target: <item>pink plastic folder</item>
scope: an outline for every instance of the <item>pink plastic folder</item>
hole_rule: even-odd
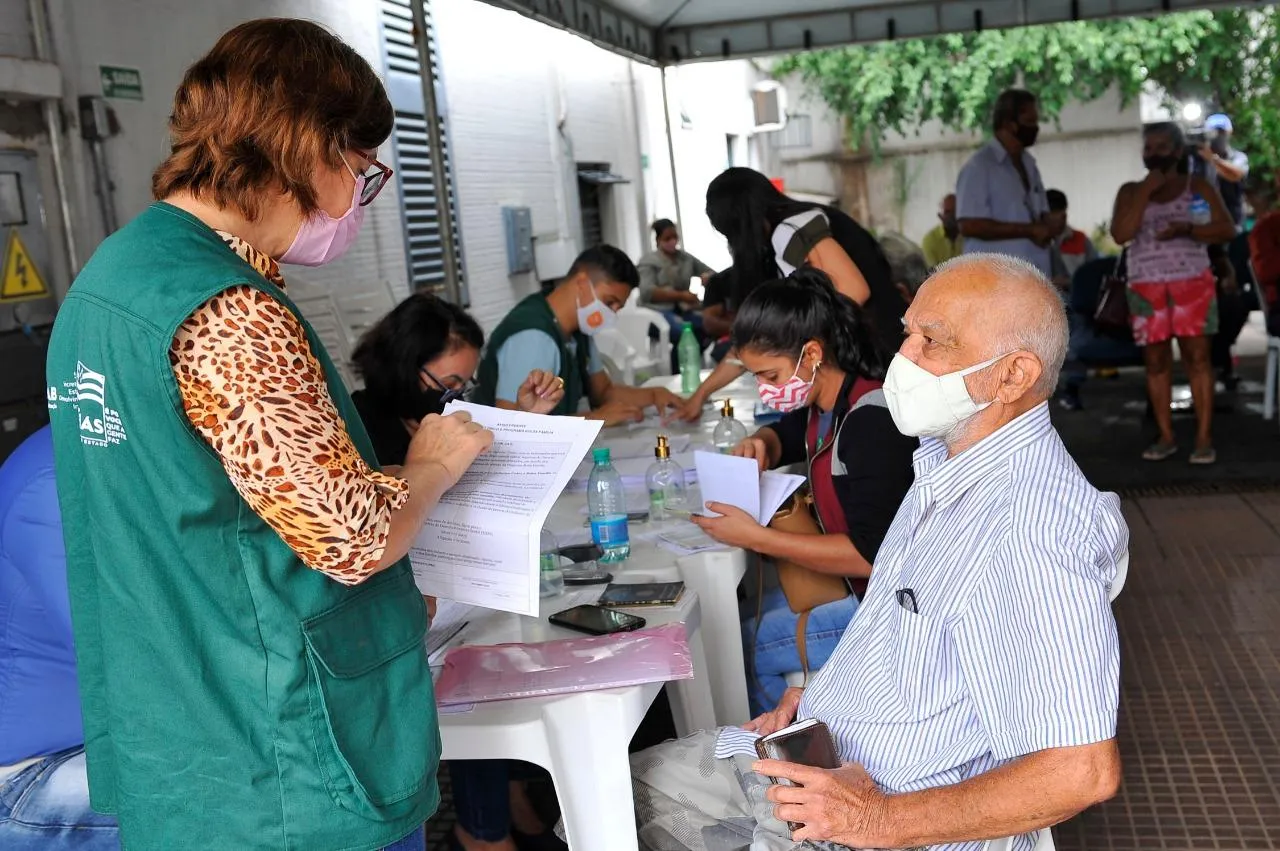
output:
[[[693,678],[693,666],[683,624],[668,625],[605,636],[576,638],[539,643],[457,647],[448,653],[436,687],[438,703],[442,706],[561,694]]]

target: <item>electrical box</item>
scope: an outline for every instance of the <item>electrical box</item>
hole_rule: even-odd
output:
[[[531,215],[531,209],[527,207],[503,207],[502,211],[507,253],[509,275],[531,272],[535,268],[534,253],[534,242]]]

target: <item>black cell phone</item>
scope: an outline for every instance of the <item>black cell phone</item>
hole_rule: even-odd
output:
[[[594,635],[604,635],[641,629],[646,625],[646,619],[628,613],[609,609],[593,605],[581,605],[553,614],[549,618],[549,623]]]
[[[607,584],[613,581],[613,573],[600,569],[589,569],[567,568],[562,571],[565,585],[572,586],[579,586]]]

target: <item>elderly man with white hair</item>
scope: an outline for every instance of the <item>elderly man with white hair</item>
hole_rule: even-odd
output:
[[[967,255],[942,265],[920,290],[905,317],[906,337],[883,386],[890,410],[901,432],[923,438],[914,460],[916,476],[879,551],[865,597],[833,655],[806,689],[790,689],[777,709],[744,726],[690,736],[634,755],[633,768],[641,847],[655,851],[781,851],[803,847],[910,848],[981,851],[986,840],[1014,836],[1014,851],[1029,851],[1036,832],[1114,795],[1121,776],[1115,736],[1120,652],[1108,594],[1129,540],[1117,497],[1090,487],[1051,425],[1047,406],[1068,344],[1061,297],[1037,269],[1024,261],[1000,255]],[[756,740],[801,719],[818,719],[830,728],[843,767],[831,770],[754,758]]]

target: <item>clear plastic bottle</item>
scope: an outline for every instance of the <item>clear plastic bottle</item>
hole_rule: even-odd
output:
[[[540,541],[540,573],[539,582],[541,598],[553,597],[563,593],[565,584],[563,573],[560,566],[560,558],[558,542],[550,531],[544,528],[541,532]]]
[[[722,403],[721,412],[721,418],[713,430],[713,444],[718,452],[722,454],[730,454],[734,447],[747,437],[747,431],[745,426],[735,418],[732,400],[727,399]]]
[[[695,392],[701,384],[701,377],[702,353],[691,324],[685,323],[681,332],[677,348],[678,358],[681,380],[681,393],[687,396]]]
[[[629,557],[630,549],[625,492],[621,478],[611,463],[609,448],[593,449],[594,467],[589,477],[587,496],[589,517],[593,540],[602,552],[599,563],[618,563]]]
[[[657,523],[668,519],[668,511],[672,509],[687,510],[687,493],[684,469],[670,458],[670,448],[667,436],[659,434],[655,451],[656,460],[646,471],[646,481],[649,497],[649,522]]]
[[[1212,210],[1207,200],[1198,193],[1193,193],[1189,206],[1188,211],[1189,218],[1192,225],[1196,226],[1208,224],[1212,219]]]

